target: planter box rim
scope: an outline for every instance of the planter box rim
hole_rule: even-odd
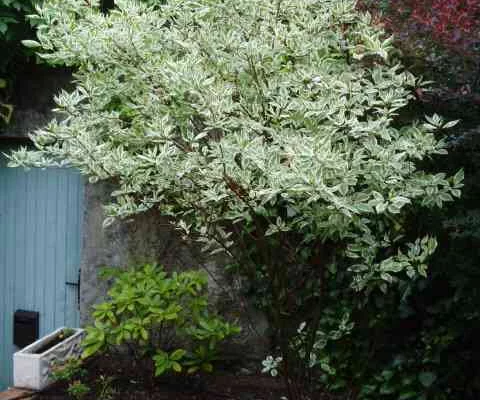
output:
[[[57,329],[49,334],[40,338],[33,343],[15,353],[15,354],[20,355],[28,355],[29,357],[40,358],[49,352],[54,350],[64,344],[69,342],[69,341],[74,339],[75,337],[84,332],[84,330],[80,328],[74,328],[62,327]],[[54,337],[58,334],[65,329],[70,329],[74,331],[74,333],[58,343],[56,345],[49,348],[43,352],[38,354],[33,352],[39,345],[43,344],[44,341]]]

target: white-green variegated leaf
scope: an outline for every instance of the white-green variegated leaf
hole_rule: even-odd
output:
[[[458,196],[464,174],[460,173],[451,178],[418,171],[418,162],[445,151],[443,142],[437,140],[433,131],[453,126],[434,114],[424,122],[400,127],[393,122],[400,109],[410,102],[417,80],[393,60],[392,41],[377,27],[372,26],[370,17],[356,12],[354,0],[168,0],[154,9],[132,0],[117,0],[117,8],[106,17],[87,2],[75,0],[45,0],[38,10],[40,21],[37,41],[25,44],[40,48],[40,56],[51,63],[76,67],[74,90],[60,92],[56,98],[59,118],[34,134],[37,151],[19,151],[12,156],[12,166],[74,166],[94,182],[108,179],[118,183],[112,204],[107,206],[107,223],[154,208],[176,220],[183,234],[196,237],[208,253],[231,252],[230,228],[251,222],[253,214],[268,220],[265,232],[269,237],[289,233],[304,235],[305,242],[332,240],[346,242],[346,254],[355,259],[355,286],[361,288],[375,279],[383,288],[396,280],[395,275],[405,270],[411,276],[424,274],[423,257],[430,252],[421,241],[382,260],[383,249],[394,246],[405,214],[414,206],[440,206]]]

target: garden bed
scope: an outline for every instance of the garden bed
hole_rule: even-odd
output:
[[[91,389],[82,400],[113,400],[117,399],[128,400],[250,400],[280,400],[286,393],[282,380],[263,375],[257,373],[247,374],[245,369],[242,373],[236,372],[226,365],[212,374],[197,375],[188,377],[180,376],[166,376],[159,378],[153,378],[153,366],[150,360],[134,363],[132,359],[109,356],[102,356],[89,361],[85,368],[87,372],[80,380]],[[73,398],[67,394],[67,385],[63,383],[56,383],[34,399],[39,400],[60,400]],[[326,394],[319,393],[314,396],[315,400],[327,400],[334,399]],[[106,380],[110,380],[109,384],[105,385]]]

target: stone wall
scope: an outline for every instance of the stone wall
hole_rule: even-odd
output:
[[[137,216],[133,220],[118,222],[106,228],[101,227],[104,219],[103,205],[109,202],[112,186],[106,183],[87,184],[85,190],[85,211],[83,233],[83,243],[81,273],[81,320],[83,325],[88,322],[92,305],[102,300],[106,292],[106,283],[98,278],[98,271],[105,266],[123,267],[152,262],[158,262],[168,268],[188,269],[195,265],[196,257],[191,250],[181,243],[167,221],[159,216],[152,212]]]
[[[233,345],[226,348],[228,355],[232,357],[240,356],[246,361],[255,360],[263,356],[268,349],[267,331],[268,325],[262,314],[249,305],[248,301],[232,289],[232,283],[223,271],[221,260],[208,260],[194,247],[183,242],[166,218],[153,211],[140,215],[129,221],[118,222],[107,228],[102,228],[104,216],[102,205],[108,203],[112,187],[105,183],[86,186],[81,275],[81,290],[80,297],[81,323],[86,326],[91,320],[92,306],[105,298],[108,283],[98,277],[99,270],[105,266],[123,267],[152,262],[160,263],[168,270],[181,270],[199,268],[205,270],[209,277],[209,296],[216,309],[229,320],[238,321],[243,331],[235,340]]]

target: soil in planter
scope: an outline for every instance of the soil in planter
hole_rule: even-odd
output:
[[[41,354],[52,348],[74,334],[75,332],[76,331],[64,330],[63,330],[43,344],[43,345],[34,351],[33,354]]]
[[[150,360],[135,363],[132,359],[106,355],[92,360],[85,367],[87,373],[77,379],[87,385],[90,390],[82,400],[97,400],[101,399],[118,400],[278,400],[287,395],[282,380],[255,373],[248,375],[237,373],[231,368],[218,369],[212,374],[189,377],[171,376],[159,378],[153,378],[153,366]],[[34,399],[39,400],[64,400],[71,399],[66,392],[67,385],[63,383],[57,383]],[[335,400],[335,398],[326,393],[320,392],[314,395],[313,400]],[[111,378],[108,395],[102,394],[102,379],[104,383],[106,378]]]

